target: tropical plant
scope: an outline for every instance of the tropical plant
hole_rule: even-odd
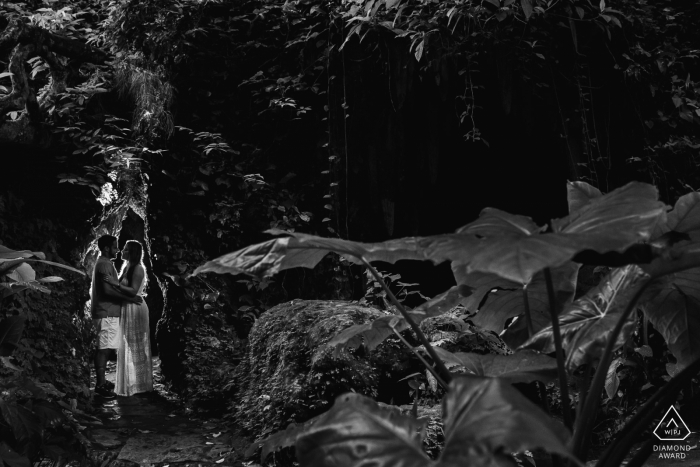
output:
[[[346,330],[344,334],[364,335],[369,345],[411,327],[423,346],[413,349],[440,384],[448,390],[443,402],[446,445],[435,465],[443,466],[466,462],[505,463],[509,454],[540,448],[578,463],[587,461],[592,428],[614,351],[626,343],[634,330],[636,310],[640,309],[665,339],[682,370],[646,402],[618,434],[597,463],[602,466],[619,465],[643,432],[675,399],[682,386],[700,370],[699,335],[691,332],[697,319],[698,296],[696,275],[700,262],[700,193],[692,192],[680,198],[670,213],[652,185],[634,182],[605,195],[583,181],[568,184],[569,216],[551,221],[550,228],[536,225],[530,218],[488,208],[473,222],[451,234],[400,239],[371,244],[293,233],[225,255],[201,266],[194,272],[244,273],[266,278],[291,267],[314,267],[328,252],[335,252],[356,263],[364,264],[382,286],[400,315],[379,319],[368,327]],[[255,444],[264,444],[263,455],[281,446],[296,444],[297,456],[302,465],[355,465],[370,461],[401,461],[403,465],[428,465],[429,461],[420,448],[421,422],[359,395],[343,395],[328,413]],[[476,307],[497,287],[512,295],[517,288],[523,306],[481,307],[476,316],[485,321],[505,321],[503,314],[525,320],[526,341],[518,343],[513,354],[508,356],[453,354],[431,346],[417,324],[427,317],[443,314],[460,302]],[[394,262],[400,259],[450,261],[457,285],[413,310],[405,310],[370,263],[377,260]],[[510,382],[551,381],[556,372],[563,411],[564,426],[515,391]],[[599,285],[574,301],[571,286],[577,267],[571,262],[615,266]],[[569,402],[569,379],[584,364],[596,370],[579,395],[578,416],[574,418]],[[653,449],[650,440],[627,465],[640,466]],[[462,368],[462,372],[447,370],[447,366]],[[286,233],[271,229],[274,235]]]
[[[16,314],[14,309],[7,307],[0,315],[0,412],[0,463],[14,467],[29,467],[31,463],[46,457],[59,464],[67,462],[80,446],[79,424],[74,415],[83,418],[92,418],[78,409],[76,400],[64,401],[66,394],[60,391],[52,384],[27,375],[11,358],[15,350],[22,347],[22,336],[29,312]],[[45,260],[44,253],[25,250],[15,251],[0,245],[0,286],[3,292],[0,298],[0,305],[10,301],[15,295],[25,290],[47,293],[52,292],[43,284],[63,281],[59,276],[50,276],[38,279],[34,270],[27,262],[39,262],[70,270],[84,276],[83,272],[66,265]],[[37,353],[42,351],[33,349]]]

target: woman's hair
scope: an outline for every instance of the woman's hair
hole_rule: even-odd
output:
[[[119,277],[120,282],[126,274],[128,284],[130,285],[136,265],[141,265],[144,270],[144,286],[147,281],[146,270],[143,261],[143,248],[140,242],[133,240],[127,241],[125,246],[129,247],[129,258],[122,258],[123,262]]]

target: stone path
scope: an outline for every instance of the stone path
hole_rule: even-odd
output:
[[[100,467],[124,467],[137,465],[158,467],[253,466],[252,462],[243,462],[243,454],[249,441],[232,434],[223,421],[198,419],[192,416],[187,409],[178,404],[176,398],[165,390],[160,382],[159,359],[154,357],[154,392],[127,397],[118,397],[113,400],[94,399],[95,418],[83,432],[92,445],[89,455],[92,465]],[[107,368],[107,379],[114,382],[116,365],[111,361]]]

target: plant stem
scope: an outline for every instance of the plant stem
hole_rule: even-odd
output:
[[[572,445],[574,455],[585,462],[592,428],[600,397],[605,381],[607,370],[611,362],[613,353],[617,339],[628,317],[635,308],[637,303],[650,281],[650,279],[646,279],[637,290],[625,309],[608,339],[606,346],[595,373],[580,417],[576,424]]]
[[[534,334],[534,327],[532,321],[529,303],[527,292],[527,290],[524,286],[523,291],[523,295],[524,311],[525,317],[528,333],[528,337],[532,337]]]
[[[411,317],[403,305],[397,299],[393,293],[388,287],[374,267],[367,261],[363,258],[361,258],[362,261],[386,293],[390,300],[397,308],[405,320],[416,334],[419,340],[424,346],[428,354],[433,360],[438,373],[442,376],[442,380],[447,384],[451,381],[452,375],[438,356],[434,349],[421,330],[419,326]]]
[[[441,386],[446,389],[448,388],[448,384],[444,382],[439,374],[420,354],[415,348],[409,344],[394,327],[391,327],[392,330],[396,335],[416,356],[430,372],[436,379]]]
[[[570,430],[572,427],[572,420],[566,370],[564,363],[564,354],[562,344],[562,340],[559,325],[559,320],[556,299],[550,269],[545,267],[544,272],[549,302],[549,306],[552,324],[552,328],[555,345],[558,372],[560,388],[561,402],[565,424]]]

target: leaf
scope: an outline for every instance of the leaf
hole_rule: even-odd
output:
[[[268,455],[282,448],[287,447],[294,446],[299,436],[309,429],[323,414],[321,414],[301,424],[290,423],[286,429],[273,434],[264,439],[257,440],[249,445],[245,453],[246,458],[253,456],[258,449],[262,446],[261,457],[261,464],[263,464]]]
[[[445,445],[438,465],[487,465],[482,463],[465,462],[463,459],[473,458],[476,445],[489,453],[501,452],[510,453],[518,453],[539,448],[574,459],[572,453],[565,447],[570,436],[567,429],[558,422],[548,416],[507,382],[496,378],[486,378],[474,376],[462,376],[456,378],[451,382],[449,390],[443,401]]]
[[[700,356],[700,268],[695,268],[665,276],[651,284],[642,299],[645,302],[642,307],[644,314],[663,337],[672,353],[676,358],[678,366],[681,370]]]
[[[666,226],[670,230],[683,233],[688,233],[694,231],[700,230],[700,192],[692,192],[680,197],[675,204],[673,210],[668,213]]]
[[[23,456],[16,452],[7,444],[3,441],[0,441],[0,461],[9,467],[31,467],[31,463],[27,457]]]
[[[395,327],[398,333],[409,327],[404,319],[395,315],[388,315],[376,319],[370,323],[350,326],[334,337],[329,341],[327,345],[335,348],[334,355],[338,356],[342,350],[349,348],[354,349],[364,344],[369,351],[373,350],[388,337],[394,334],[391,327]]]
[[[415,51],[414,52],[414,56],[419,63],[421,59],[424,51],[425,40],[421,40],[416,47]]]
[[[596,188],[585,182],[577,181],[575,182],[567,182],[567,195],[569,211],[571,213],[582,208],[593,200],[602,196],[602,193]]]
[[[577,13],[580,19],[583,19],[585,13],[582,7],[576,6],[578,7],[575,7]]]
[[[10,273],[6,276],[17,282],[31,282],[35,280],[36,274],[33,268],[29,264],[23,263],[17,267]]]
[[[339,395],[331,409],[320,417],[296,442],[296,454],[300,465],[319,467],[334,467],[362,465],[400,465],[404,467],[424,467],[431,462],[421,447],[424,423],[412,417],[401,414],[397,408],[379,404],[368,397],[353,393]]]
[[[524,14],[527,20],[529,20],[532,15],[533,11],[532,0],[521,0],[521,6]]]
[[[30,258],[33,256],[35,256],[40,259],[45,259],[45,254],[41,252],[32,252],[28,250],[24,250],[18,251],[12,250],[0,244],[0,259],[7,259]]]
[[[462,300],[465,294],[468,296],[472,291],[467,287],[454,286],[446,291],[425,302],[412,310],[411,314],[417,322],[421,321],[426,318],[441,315],[455,308]]]
[[[664,205],[657,200],[657,191],[653,186],[635,182],[594,200],[566,218],[553,222],[556,233],[538,234],[543,229],[524,216],[517,216],[493,209],[484,210],[478,220],[458,230],[456,234],[440,235],[429,237],[412,237],[372,244],[325,238],[304,234],[270,230],[266,233],[277,235],[285,233],[292,236],[272,240],[222,256],[197,268],[193,276],[204,272],[231,273],[245,273],[262,277],[268,277],[280,271],[294,267],[313,267],[328,253],[333,251],[359,265],[363,260],[394,262],[401,259],[429,260],[436,264],[446,261],[459,265],[466,265],[466,274],[476,271],[496,274],[503,278],[523,284],[529,283],[533,275],[546,267],[561,266],[582,250],[591,249],[601,253],[620,250],[647,238],[660,217],[665,215]]]
[[[525,307],[522,286],[514,282],[510,282],[510,287],[502,283],[499,287],[503,289],[489,295],[485,303],[471,321],[479,327],[493,331],[499,334],[503,331],[505,323],[508,319],[525,314]],[[550,320],[548,295],[544,273],[541,271],[535,275],[530,283],[526,287],[530,312],[535,328],[535,332],[549,324]],[[576,288],[576,281],[580,264],[569,262],[552,270],[552,275],[554,288],[557,292],[558,310],[562,310],[573,298]],[[518,345],[524,342],[530,337],[526,333]],[[524,318],[522,321],[523,329],[527,332]],[[512,329],[511,334],[515,333],[516,329]]]
[[[510,355],[487,354],[483,355],[471,353],[451,353],[437,346],[435,348],[438,355],[443,361],[462,366],[475,375],[479,376],[499,378],[510,383],[527,383],[535,381],[540,381],[547,383],[557,379],[557,364],[556,359],[532,350],[522,350]]]
[[[597,286],[567,307],[559,318],[562,342],[566,355],[566,365],[569,371],[573,371],[582,364],[591,362],[600,358],[612,331],[629,301],[639,289],[649,278],[648,274],[636,265],[631,265],[615,269]],[[552,327],[548,326],[527,341],[521,348],[532,348],[545,353],[550,353],[555,351]],[[615,348],[621,347],[636,329],[636,313],[631,313],[616,341]]]
[[[38,279],[38,282],[45,283],[50,283],[63,281],[64,279],[58,276],[46,276],[46,277]]]
[[[617,374],[617,369],[622,363],[622,359],[615,359],[610,365],[607,372],[605,382],[605,389],[608,399],[613,399],[616,394],[619,387],[620,382],[619,378]]]
[[[640,241],[648,240],[657,221],[665,218],[665,205],[658,200],[658,191],[654,186],[637,182],[632,182],[603,196],[595,198],[565,218],[553,221],[552,226],[555,232],[566,234],[567,238],[574,240],[580,249],[591,249],[600,253],[611,251],[622,251],[631,245]]]
[[[7,403],[0,398],[0,414],[12,430],[15,437],[19,442],[23,442],[35,437],[42,432],[42,427],[37,416],[28,409],[19,404]]]
[[[652,348],[648,345],[642,345],[641,347],[633,349],[643,357],[649,358],[653,357],[653,352]]]
[[[0,356],[9,356],[20,341],[26,318],[23,316],[12,316],[0,321]]]
[[[485,208],[481,212],[477,220],[458,229],[456,233],[461,234],[468,234],[475,235],[482,238],[489,238],[496,237],[508,234],[519,234],[532,235],[543,231],[544,227],[539,226],[533,222],[531,218],[525,216],[515,215],[493,208]]]

